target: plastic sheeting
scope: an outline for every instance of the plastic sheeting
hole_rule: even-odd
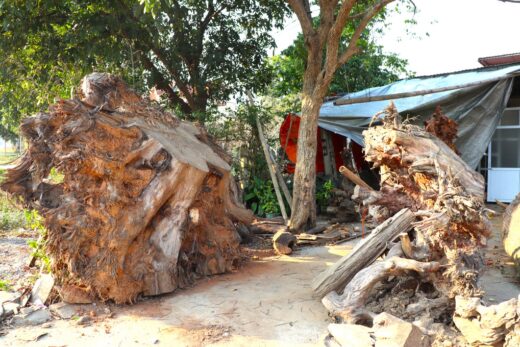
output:
[[[367,102],[348,105],[335,106],[333,101],[324,103],[320,111],[319,126],[323,128],[350,138],[363,145],[362,131],[368,127],[373,116],[383,110],[393,101],[401,115],[414,117],[412,122],[420,125],[433,114],[435,107],[439,104],[447,116],[457,121],[459,126],[456,144],[461,156],[471,167],[476,168],[490,141],[494,131],[499,122],[510,95],[514,76],[520,75],[520,63],[503,67],[489,67],[429,77],[414,78],[395,82],[386,86],[373,88],[343,96],[341,99],[349,99],[361,97],[419,91],[482,82],[482,84],[476,86],[392,100]]]

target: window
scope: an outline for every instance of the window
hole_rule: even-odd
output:
[[[491,168],[520,168],[520,108],[515,108],[513,109],[506,109],[503,114],[500,124],[495,131],[491,144]]]

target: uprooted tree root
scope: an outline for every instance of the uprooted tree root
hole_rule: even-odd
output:
[[[376,313],[389,310],[398,317],[411,321],[429,318],[431,323],[446,324],[454,323],[464,335],[471,329],[466,326],[484,327],[482,331],[471,338],[474,343],[503,343],[515,331],[514,324],[519,324],[520,316],[516,311],[517,303],[516,298],[509,306],[507,326],[503,322],[503,312],[497,315],[489,314],[483,324],[477,315],[462,318],[455,314],[455,298],[479,298],[482,294],[477,281],[484,262],[480,250],[490,232],[484,200],[484,179],[467,165],[445,142],[417,126],[402,123],[395,107],[391,105],[387,110],[383,126],[370,128],[364,132],[365,144],[365,159],[381,170],[381,188],[379,192],[356,186],[354,198],[364,205],[375,220],[381,222],[393,216],[398,219],[410,210],[415,216],[415,221],[404,226],[398,242],[389,246],[390,250],[384,261],[374,262],[374,257],[360,260],[366,252],[361,245],[341,261],[344,269],[353,264],[364,263],[364,268],[345,283],[338,282],[333,291],[327,294],[322,301],[333,316],[343,322],[357,324],[370,324]],[[340,278],[337,273],[333,275],[329,272],[328,276],[320,275],[314,284],[314,289],[321,294],[326,284],[330,289],[330,278]],[[460,327],[468,318],[474,321],[465,325],[466,329]],[[375,244],[375,240],[364,240],[366,249],[368,243]],[[375,238],[384,236],[385,232],[381,232]]]
[[[37,209],[44,217],[47,230],[47,249],[52,261],[52,271],[62,289],[62,295],[73,301],[78,292],[92,298],[112,299],[118,302],[132,302],[139,294],[156,295],[189,285],[198,277],[226,272],[235,267],[239,257],[239,239],[234,222],[250,222],[252,214],[238,205],[234,198],[230,173],[230,157],[212,141],[203,129],[160,110],[133,92],[117,77],[97,73],[84,77],[80,87],[79,99],[61,100],[49,107],[49,113],[40,113],[24,120],[21,129],[29,144],[29,149],[17,167],[7,172],[2,189],[21,199],[26,206]],[[56,183],[48,178],[52,167],[64,176],[63,182]]]

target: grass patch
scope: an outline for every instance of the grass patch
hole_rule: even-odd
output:
[[[6,231],[15,230],[21,228],[25,228],[27,225],[27,220],[24,211],[18,207],[13,204],[9,199],[8,194],[0,190],[0,231]]]
[[[4,153],[0,154],[0,165],[8,164],[17,159],[21,154],[17,152],[13,152],[9,153]]]
[[[0,280],[0,291],[10,291],[11,289],[11,285],[9,281],[5,280]]]

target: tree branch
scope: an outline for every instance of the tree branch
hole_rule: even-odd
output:
[[[118,0],[119,7],[125,12],[126,16],[136,24],[138,29],[147,36],[148,36],[148,40],[141,40],[148,48],[153,53],[166,69],[171,76],[176,85],[182,93],[191,109],[194,110],[197,108],[195,101],[189,90],[187,86],[181,78],[178,71],[172,67],[169,61],[166,57],[166,55],[163,49],[154,44],[153,35],[147,30],[142,28],[141,25],[142,24],[140,20],[134,16],[133,12],[129,9],[123,1]]]
[[[346,63],[352,56],[360,51],[360,48],[356,45],[361,35],[372,18],[378,13],[387,5],[396,0],[382,0],[374,5],[371,9],[367,11],[363,18],[358,25],[351,39],[347,48],[339,57],[337,61],[335,69]]]
[[[307,0],[287,0],[287,1],[294,12],[296,14],[302,29],[303,34],[305,38],[309,38],[315,35],[316,33],[313,27],[311,14],[309,8],[305,4]]]

